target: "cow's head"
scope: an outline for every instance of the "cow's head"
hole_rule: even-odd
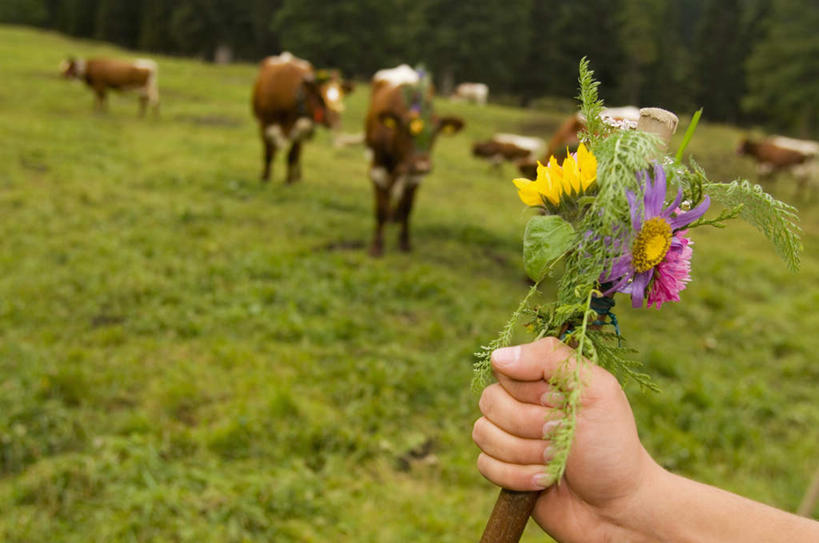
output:
[[[396,149],[401,156],[398,167],[399,173],[413,175],[422,175],[430,172],[432,168],[430,153],[439,133],[454,134],[461,130],[464,124],[462,119],[452,116],[438,117],[434,112],[431,99],[432,95],[431,88],[420,85],[405,85],[401,87],[405,107],[400,110],[389,110],[381,112],[378,116],[378,120],[384,127],[392,132]]]
[[[740,142],[736,150],[736,154],[741,156],[744,155],[751,155],[754,151],[758,144],[747,138],[743,138]]]
[[[85,71],[85,61],[81,59],[77,59],[71,56],[60,63],[60,73],[64,78],[71,79],[83,76]]]
[[[341,114],[345,108],[343,100],[346,94],[352,93],[353,85],[343,80],[338,70],[318,70],[307,83],[308,93],[308,100],[312,112],[313,120],[328,127],[332,128],[338,125]]]

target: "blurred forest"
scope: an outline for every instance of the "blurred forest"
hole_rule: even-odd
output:
[[[286,49],[321,66],[341,68],[347,75],[367,79],[375,70],[402,62],[422,62],[434,71],[438,86],[445,93],[459,81],[481,81],[489,84],[493,96],[526,105],[545,96],[573,97],[576,91],[576,66],[579,58],[588,55],[608,95],[604,97],[609,104],[659,105],[684,113],[703,106],[707,119],[742,124],[759,124],[800,137],[819,135],[819,2],[812,0],[595,0],[568,2],[561,0],[354,0],[4,0],[0,5],[0,22],[20,23],[53,29],[74,36],[105,40],[131,48],[216,60],[255,60]]]

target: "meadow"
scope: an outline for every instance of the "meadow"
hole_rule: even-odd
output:
[[[284,186],[284,156],[277,156],[271,184],[260,184],[260,141],[249,108],[255,65],[215,66],[188,59],[157,56],[162,104],[159,118],[138,119],[135,95],[113,95],[107,114],[94,113],[88,88],[59,79],[56,68],[66,54],[136,56],[110,46],[17,27],[0,27],[0,395],[0,540],[8,543],[146,541],[450,542],[477,541],[497,493],[473,468],[477,450],[470,437],[478,400],[470,388],[472,353],[493,337],[528,288],[519,258],[523,228],[529,215],[514,193],[511,165],[499,173],[469,155],[470,142],[499,131],[551,134],[565,112],[437,102],[438,111],[464,116],[465,131],[437,143],[434,172],[422,183],[412,221],[415,251],[397,252],[397,228],[388,229],[385,257],[376,260],[365,254],[373,226],[372,197],[363,147],[334,148],[323,130],[303,149],[304,181]],[[794,511],[819,463],[819,404],[817,398],[819,328],[819,211],[815,194],[800,198],[787,178],[768,188],[800,209],[805,247],[801,272],[789,273],[762,236],[744,224],[695,231],[693,279],[680,304],[668,304],[662,311],[616,308],[625,335],[663,391],[655,395],[627,385],[642,439],[655,458],[671,470]],[[755,176],[753,164],[733,154],[742,130],[704,122],[688,150],[716,181]],[[363,82],[349,98],[343,130],[360,132],[369,90]],[[544,535],[530,525],[524,541],[544,541]]]

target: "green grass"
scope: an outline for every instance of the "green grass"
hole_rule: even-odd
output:
[[[413,218],[415,253],[397,253],[395,228],[389,230],[386,257],[375,261],[364,254],[372,229],[372,197],[362,148],[334,149],[324,131],[304,148],[304,182],[283,186],[283,156],[277,157],[272,184],[259,184],[260,144],[248,103],[255,65],[216,66],[160,56],[161,118],[138,119],[134,95],[112,95],[108,115],[94,114],[89,90],[57,78],[57,65],[66,53],[130,55],[109,46],[13,27],[0,27],[0,271],[0,540],[7,542],[214,541],[448,542],[477,540],[497,492],[473,469],[477,451],[469,438],[478,400],[469,390],[471,353],[493,336],[525,291],[519,246],[527,214],[513,193],[511,166],[500,176],[469,156],[469,142],[494,132],[539,127],[546,138],[563,114],[441,103],[437,109],[466,117],[466,131],[437,144],[434,173],[424,181]],[[617,308],[622,327],[664,390],[656,396],[629,389],[644,442],[663,464],[678,472],[793,511],[818,463],[819,417],[817,406],[819,299],[819,210],[804,202],[805,256],[802,272],[789,275],[760,235],[742,224],[723,231],[695,231],[694,279],[680,303],[656,312]],[[739,130],[704,123],[689,149],[716,179],[753,174],[752,166],[732,154]],[[368,91],[363,84],[350,98],[344,130],[360,131]],[[433,453],[423,461],[402,462],[409,450],[429,442]],[[776,194],[792,201],[794,191],[783,179]],[[531,526],[525,541],[545,539]]]

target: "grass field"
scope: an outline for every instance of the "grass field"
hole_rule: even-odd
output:
[[[469,143],[497,131],[541,130],[546,137],[562,118],[562,113],[440,103],[437,110],[462,115],[468,123],[463,133],[438,141],[434,172],[424,181],[413,217],[415,253],[397,252],[397,229],[389,230],[385,258],[375,260],[365,254],[372,227],[372,197],[362,147],[333,148],[325,131],[304,148],[304,182],[284,187],[283,156],[277,157],[272,184],[259,184],[260,144],[248,104],[255,65],[212,66],[190,60],[160,57],[161,118],[139,119],[134,95],[113,96],[107,115],[94,114],[89,90],[57,78],[57,65],[67,53],[133,55],[107,46],[14,27],[0,27],[0,446],[0,540],[8,543],[141,541],[476,542],[497,492],[473,469],[477,451],[469,438],[478,400],[469,389],[471,354],[495,334],[527,288],[519,259],[522,230],[528,216],[511,185],[512,167],[496,174],[469,155]],[[819,208],[812,202],[794,202],[794,190],[784,178],[774,193],[800,207],[806,237],[802,271],[788,274],[761,235],[744,225],[695,232],[694,279],[680,303],[647,312],[618,307],[621,326],[664,391],[648,395],[628,387],[643,441],[661,463],[675,471],[793,511],[819,463],[818,337]],[[715,180],[753,175],[753,166],[733,154],[739,130],[705,123],[689,149]],[[362,84],[349,100],[344,130],[360,131],[368,90]],[[531,525],[524,541],[545,540]]]

